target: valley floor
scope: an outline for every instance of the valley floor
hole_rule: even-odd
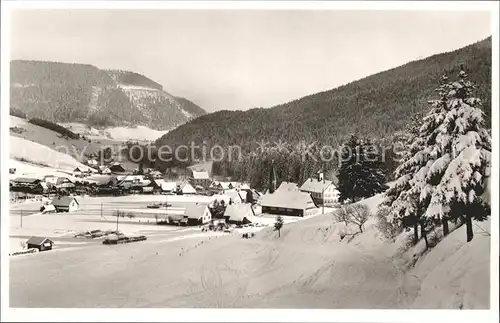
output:
[[[161,236],[155,236],[144,242],[112,246],[96,244],[82,248],[55,253],[48,252],[32,255],[11,257],[10,304],[15,307],[226,307],[277,308],[398,308],[401,304],[398,288],[400,273],[385,256],[359,249],[354,246],[325,244],[321,246],[313,245],[306,237],[293,242],[287,239],[285,229],[282,237],[277,240],[273,231],[264,231],[253,239],[241,239],[238,235],[226,236],[209,236],[204,238],[167,241]],[[330,216],[326,215],[302,222],[330,220]]]
[[[198,227],[190,228],[151,225],[123,224],[129,232],[148,235],[147,241],[118,245],[103,245],[101,240],[89,240],[72,238],[61,233],[56,238],[56,250],[10,257],[10,307],[115,308],[127,307],[184,308],[300,308],[353,309],[442,308],[489,308],[489,237],[478,232],[471,243],[466,244],[464,232],[459,228],[428,253],[419,253],[420,244],[404,253],[397,255],[398,244],[382,242],[371,220],[364,233],[340,241],[338,233],[344,224],[334,223],[333,215],[329,213],[297,221],[287,221],[279,236],[270,226],[257,232],[255,238],[241,239],[241,233],[201,233]],[[11,223],[11,239],[37,233],[29,230],[54,230],[58,225],[62,228],[70,225],[54,215],[27,217],[22,229]],[[90,210],[89,218],[96,220],[98,200],[85,201],[81,215],[65,215],[71,225],[86,222],[80,222]],[[379,203],[379,196],[365,201],[373,208]],[[414,267],[406,267],[416,252],[419,259]],[[16,210],[12,210],[11,220],[17,218]],[[113,229],[114,223],[109,223],[109,229]]]

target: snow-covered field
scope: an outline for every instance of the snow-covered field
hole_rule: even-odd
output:
[[[105,131],[109,136],[110,140],[111,139],[124,141],[131,140],[154,141],[162,136],[168,132],[168,130],[162,130],[162,131],[149,128],[144,126],[139,125],[135,127],[120,127],[106,128]]]
[[[84,124],[80,123],[72,122],[74,123],[62,123],[61,125],[67,128],[76,133],[78,133],[86,136],[92,139],[109,139],[105,134],[103,131],[93,127],[90,127]]]
[[[145,126],[139,125],[135,127],[110,127],[102,129],[98,129],[79,123],[67,123],[62,124],[74,132],[82,134],[93,139],[102,139],[121,141],[133,140],[144,141],[153,141],[159,138],[168,132],[168,130],[156,130]]]

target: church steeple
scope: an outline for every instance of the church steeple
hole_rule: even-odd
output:
[[[277,178],[275,169],[274,164],[274,160],[272,160],[269,176],[269,193],[274,193],[276,190],[277,182]]]

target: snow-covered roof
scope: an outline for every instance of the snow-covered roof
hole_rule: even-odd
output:
[[[204,171],[192,171],[194,180],[195,179],[210,179],[208,172]]]
[[[228,205],[224,213],[224,217],[228,217],[229,221],[242,222],[245,218],[248,220],[252,219],[253,213],[253,209],[252,209],[250,204],[243,204],[239,203],[241,204],[236,204]]]
[[[205,204],[189,204],[186,208],[184,214],[184,216],[190,219],[195,219],[197,220],[201,218],[205,213],[208,209],[208,206]]]
[[[55,197],[52,201],[52,205],[56,206],[55,207],[59,206],[68,207],[71,203],[72,201],[76,201],[77,204],[79,204],[76,198],[68,196],[58,196],[60,197]]]
[[[266,194],[262,196],[261,203],[262,206],[271,207],[285,208],[296,209],[307,209],[316,207],[316,206],[309,193],[302,192],[298,191],[284,191],[276,191],[271,194]]]
[[[33,236],[28,239],[26,243],[28,244],[35,245],[42,245],[46,242],[49,241],[47,242],[53,243],[53,241],[48,238],[44,237],[37,237]]]
[[[39,179],[34,177],[18,177],[13,180],[14,182],[23,183],[34,183],[38,181],[39,181]]]
[[[113,180],[113,176],[107,175],[92,175],[94,176],[87,177],[86,180],[90,182],[94,182],[98,185],[105,185],[109,183],[109,182]]]
[[[241,193],[244,193],[246,198],[246,192],[239,192],[235,190],[229,190],[231,191],[226,191],[225,194],[226,195],[230,198],[233,203],[238,203],[242,201],[243,199]]]
[[[332,181],[326,180],[322,181],[318,181],[318,179],[314,178],[309,178],[304,182],[300,188],[301,191],[313,192],[314,193],[321,193],[325,190],[331,185],[334,185]]]
[[[164,191],[175,191],[177,186],[176,182],[167,182],[160,180],[156,180],[158,181],[155,181],[161,188]],[[159,181],[159,185],[158,183]]]
[[[43,207],[42,205],[43,211],[54,211],[56,210],[54,205],[50,204],[46,204],[48,205],[43,205]]]
[[[122,175],[117,177],[117,179],[120,181],[134,182],[135,181],[144,181],[144,176],[142,175]]]
[[[295,191],[299,191],[299,188],[297,184],[292,182],[287,182],[285,181],[280,184],[280,186],[276,189],[278,190]]]
[[[76,167],[74,170],[74,172],[91,172],[92,170],[92,169],[88,167],[84,167],[78,166],[80,167]]]
[[[184,181],[177,184],[179,185],[182,192],[185,193],[196,193],[196,191],[194,187],[190,184],[189,183]]]

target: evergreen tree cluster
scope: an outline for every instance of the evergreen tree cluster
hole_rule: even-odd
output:
[[[366,198],[378,193],[385,191],[386,188],[385,184],[386,180],[384,170],[383,160],[378,147],[369,139],[359,139],[357,136],[353,135],[342,148],[342,163],[338,173],[338,189],[340,193],[340,197],[341,201],[348,201],[355,202],[361,198]]]
[[[417,132],[414,124],[407,133],[408,149],[402,155],[403,159],[395,174],[397,179],[388,191],[385,205],[389,207],[392,220],[402,223],[406,228],[413,228],[415,240],[418,241],[418,227],[420,226],[421,235],[427,242],[427,233],[432,227],[442,225],[445,236],[448,232],[448,221],[466,223],[467,242],[473,239],[472,220],[482,221],[491,213],[489,200],[482,198],[491,169],[491,137],[485,125],[485,115],[481,107],[481,100],[474,96],[475,85],[468,79],[467,73],[462,69],[458,74],[457,80],[450,82],[445,75],[438,90],[440,99],[430,101],[431,107]]]

